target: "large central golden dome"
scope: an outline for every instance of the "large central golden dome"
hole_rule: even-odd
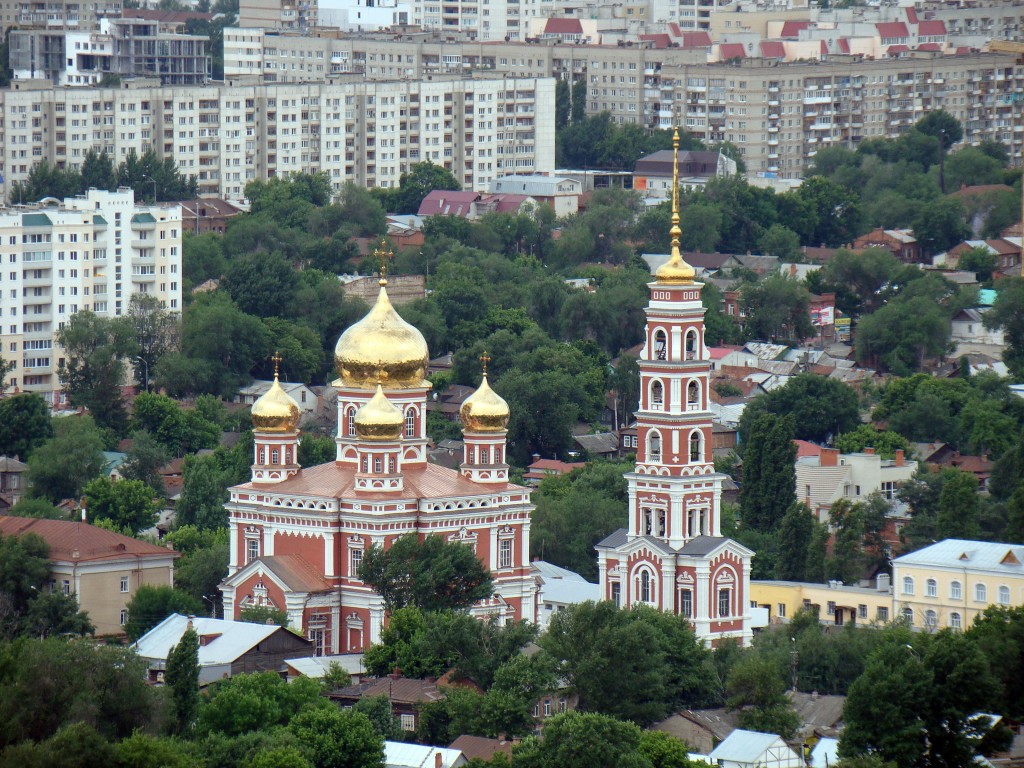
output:
[[[402,319],[392,305],[386,291],[386,280],[381,280],[381,287],[375,304],[367,315],[344,332],[337,343],[335,350],[335,366],[343,385],[373,390],[379,384],[385,389],[397,389],[432,386],[425,379],[429,357],[427,345],[423,336],[416,328]]]

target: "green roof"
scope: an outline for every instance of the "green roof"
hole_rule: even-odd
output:
[[[38,226],[47,227],[52,226],[52,222],[46,213],[24,213],[22,220],[22,226]]]
[[[107,222],[103,216],[96,214],[93,219],[94,225],[99,225],[106,226]]]
[[[979,306],[984,306],[989,307],[994,305],[996,299],[997,293],[995,290],[989,289],[981,289],[979,292],[979,298],[978,300]]]
[[[153,215],[147,212],[134,215],[131,220],[132,223],[145,224],[156,223],[156,220]]]

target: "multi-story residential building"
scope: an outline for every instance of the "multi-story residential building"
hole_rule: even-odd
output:
[[[838,449],[821,447],[819,454],[803,456],[797,459],[795,465],[797,495],[800,500],[808,505],[822,523],[829,523],[829,510],[833,504],[843,499],[853,502],[861,501],[873,493],[880,493],[888,499],[893,500],[900,485],[913,478],[918,466],[918,462],[905,459],[902,450],[897,451],[894,459],[884,459],[875,453],[874,448],[868,448],[862,453],[841,454]]]
[[[130,188],[113,192],[90,190],[85,196],[0,209],[0,259],[4,265],[0,280],[0,340],[5,358],[15,365],[8,378],[8,386],[42,394],[51,404],[59,401],[58,369],[62,355],[54,334],[78,311],[89,310],[103,316],[119,316],[126,311],[133,293],[154,294],[168,310],[181,309],[181,215],[179,206],[137,206]]]
[[[768,610],[769,622],[773,624],[789,622],[801,609],[809,608],[817,612],[819,620],[824,623],[837,625],[879,623],[887,623],[894,619],[891,583],[888,574],[879,575],[875,588],[856,585],[845,585],[835,580],[826,584],[816,583],[769,580],[751,580],[750,602]]]
[[[1024,602],[1024,545],[948,539],[893,559],[893,582],[898,615],[912,626],[930,631],[946,628],[966,629],[980,613],[990,606],[1021,606]]]
[[[304,31],[317,26],[318,0],[240,0],[239,9],[239,22],[244,25],[262,28]]]
[[[99,84],[104,77],[111,74],[127,77],[159,77],[162,85],[187,85],[204,83],[210,75],[209,37],[184,34],[180,24],[165,25],[152,20],[138,18],[100,19],[98,31],[29,29],[12,31],[10,35],[10,65],[16,79],[46,79],[57,85],[79,86]]]
[[[7,536],[37,535],[48,544],[51,566],[50,589],[76,597],[81,610],[86,611],[98,635],[123,635],[123,627],[127,620],[127,606],[141,585],[173,586],[174,561],[179,555],[173,550],[93,526],[85,522],[0,516],[0,534]]]
[[[87,2],[76,0],[0,0],[0,33],[12,27],[22,28],[75,29],[88,30],[94,28],[100,19],[119,16],[124,8],[121,0],[98,0]]]
[[[729,140],[741,148],[749,173],[789,178],[801,176],[820,148],[834,146],[856,147],[862,139],[899,136],[931,110],[943,108],[963,123],[966,145],[993,139],[1006,145],[1016,165],[1024,159],[1024,137],[1017,112],[1019,91],[1024,89],[1024,69],[1013,54],[966,52],[952,54],[930,51],[876,59],[850,54],[819,54],[809,61],[786,61],[784,55],[722,60],[704,44],[693,47],[610,46],[461,41],[436,35],[302,37],[247,29],[225,30],[226,76],[254,75],[267,82],[312,81],[355,73],[368,79],[420,79],[482,71],[529,77],[550,77],[588,81],[587,113],[609,112],[615,121],[665,129],[677,124],[709,144]],[[762,43],[769,55],[783,43]]]
[[[230,81],[205,87],[162,87],[147,84],[115,89],[71,89],[15,87],[0,93],[3,118],[0,173],[5,194],[14,181],[26,179],[33,165],[45,159],[59,167],[78,167],[89,149],[105,151],[120,163],[131,149],[140,154],[152,148],[160,157],[172,157],[182,174],[197,175],[200,194],[242,200],[246,182],[300,171],[328,173],[337,189],[347,180],[366,187],[397,187],[401,175],[417,162],[428,160],[450,169],[467,189],[487,190],[494,178],[509,174],[552,173],[554,162],[554,79],[494,77],[476,79],[449,77],[417,82],[334,82],[250,85]]]

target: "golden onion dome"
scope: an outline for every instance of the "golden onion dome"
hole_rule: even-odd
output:
[[[429,358],[427,345],[423,336],[416,328],[402,319],[391,304],[385,288],[387,281],[382,279],[378,298],[368,314],[345,331],[337,342],[335,350],[335,363],[342,385],[367,389],[380,385],[387,389],[397,389],[430,386],[424,379]]]
[[[300,412],[299,407],[295,400],[288,395],[280,385],[276,370],[274,380],[268,391],[255,401],[251,409],[251,419],[253,427],[257,431],[279,433],[296,431],[300,418]]]
[[[683,260],[677,245],[673,245],[671,255],[668,261],[657,269],[655,274],[656,280],[659,284],[676,285],[693,283],[695,278],[695,269]]]
[[[400,438],[404,424],[402,413],[397,407],[390,402],[384,394],[382,386],[378,384],[375,395],[356,412],[354,419],[356,434],[360,439],[372,441],[394,441]]]
[[[486,373],[484,373],[480,387],[468,398],[464,401],[460,409],[460,417],[465,431],[474,432],[498,432],[506,430],[510,416],[510,411],[507,402],[496,393],[489,385]]]

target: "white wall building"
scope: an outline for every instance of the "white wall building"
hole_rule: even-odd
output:
[[[54,339],[55,334],[77,311],[90,310],[108,318],[124,314],[134,293],[154,294],[167,309],[181,310],[181,206],[137,206],[131,189],[121,189],[116,192],[89,190],[85,196],[65,199],[63,203],[51,198],[34,205],[0,209],[0,259],[5,267],[0,275],[0,340],[5,358],[16,365],[8,376],[7,386],[42,394],[52,405],[59,387],[57,372],[62,354]]]
[[[821,522],[829,523],[829,510],[834,503],[842,499],[855,503],[863,500],[872,493],[879,492],[889,500],[895,499],[896,491],[901,484],[911,479],[917,470],[918,462],[905,459],[902,451],[897,451],[895,459],[884,459],[869,448],[863,453],[841,454],[835,448],[821,448],[820,455],[799,457],[795,464],[797,497],[810,507]]]

